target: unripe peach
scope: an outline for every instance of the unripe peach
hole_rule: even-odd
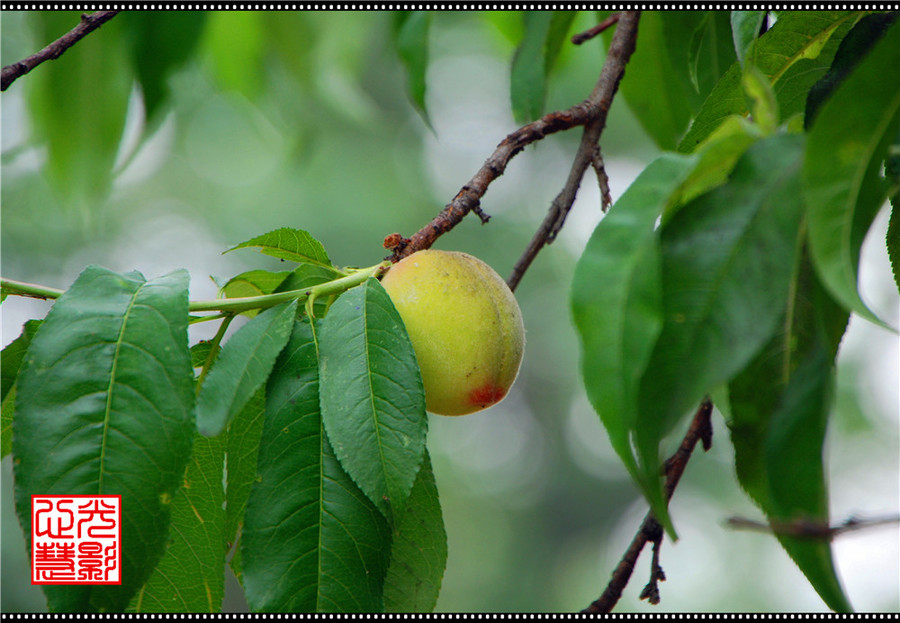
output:
[[[442,415],[463,415],[484,409],[500,401],[507,393],[518,373],[524,351],[524,326],[517,301],[503,279],[486,263],[466,253],[424,249],[411,255],[392,266],[381,281],[403,320],[415,351],[424,384],[427,410]]]

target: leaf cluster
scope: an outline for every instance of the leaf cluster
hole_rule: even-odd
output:
[[[644,14],[633,69],[671,78],[659,92],[659,79],[625,80],[621,89],[632,108],[661,147],[678,150],[659,157],[644,170],[597,227],[576,267],[570,303],[582,346],[582,375],[588,395],[615,449],[670,535],[676,536],[660,478],[664,443],[708,395],[725,415],[735,452],[735,467],[740,484],[773,524],[805,520],[828,526],[829,519],[823,448],[831,406],[836,354],[851,311],[884,325],[859,297],[857,277],[861,244],[884,200],[897,192],[897,179],[883,174],[900,131],[900,32],[895,15],[846,12],[781,13],[765,35],[747,37],[748,28],[758,32],[761,16],[733,12],[734,58],[695,106],[697,92],[684,93],[686,85],[700,86],[703,82],[689,79],[690,62],[670,73],[666,65],[676,57],[667,38],[686,33],[664,14]],[[839,611],[850,610],[833,565],[829,541],[777,534],[778,539],[829,607]],[[732,46],[715,32],[727,30],[727,15],[696,15],[693,37]],[[692,63],[711,69],[701,46],[689,45]]]
[[[242,583],[251,609],[265,611],[420,611],[434,608],[446,558],[446,540],[435,483],[425,446],[427,426],[423,389],[414,352],[396,309],[372,271],[345,270],[332,265],[322,245],[305,231],[284,228],[259,236],[233,248],[259,247],[262,252],[299,264],[290,272],[251,271],[231,279],[222,287],[224,316],[216,339],[189,346],[187,324],[209,318],[190,314],[187,273],[182,270],[149,281],[137,273],[121,274],[90,265],[57,300],[45,319],[28,323],[20,337],[3,350],[3,452],[15,456],[17,512],[25,534],[30,535],[30,501],[33,494],[121,495],[123,566],[120,586],[61,585],[44,587],[51,611],[219,611],[222,600],[226,559]],[[248,321],[223,342],[222,336],[237,312],[228,303],[257,301]],[[284,292],[293,298],[268,307],[265,300]]]

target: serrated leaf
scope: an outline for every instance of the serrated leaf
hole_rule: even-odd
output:
[[[275,292],[298,290],[304,289],[333,280],[337,277],[334,269],[312,264],[301,264],[276,288]],[[333,300],[333,296],[315,298],[314,304],[314,315],[319,318],[324,317]]]
[[[207,437],[219,435],[265,382],[279,353],[287,341],[296,312],[297,300],[268,309],[252,319],[235,333],[222,348],[214,364],[200,389],[197,399],[197,424],[199,432]]]
[[[15,406],[15,396],[16,392],[14,386],[0,404],[0,458],[4,458],[12,451],[12,426],[14,418]]]
[[[128,11],[120,17],[127,32],[131,62],[135,68],[143,96],[147,119],[153,120],[169,96],[168,78],[194,54],[207,18],[207,13],[200,11]]]
[[[689,158],[666,155],[652,162],[622,196],[609,213],[597,226],[576,266],[572,285],[571,308],[582,346],[581,371],[588,397],[606,429],[613,447],[632,476],[643,487],[632,448],[637,402],[637,386],[662,325],[661,294],[658,238],[653,226],[670,196],[691,173],[693,161]]]
[[[849,316],[826,292],[815,275],[807,253],[803,250],[798,256],[788,295],[783,304],[784,320],[772,340],[729,385],[730,415],[729,426],[735,451],[735,467],[740,484],[771,520],[777,521],[786,519],[781,513],[782,503],[773,500],[772,481],[782,479],[797,488],[797,499],[812,503],[807,509],[827,509],[827,493],[819,476],[797,478],[797,474],[808,474],[810,469],[822,471],[822,437],[815,434],[813,427],[796,438],[793,443],[804,448],[792,457],[782,457],[778,466],[767,459],[773,427],[778,422],[792,417],[785,407],[787,389],[801,365],[808,365],[826,353],[833,362]],[[778,539],[829,605],[840,609],[845,602],[834,574],[828,543],[804,544],[782,535]],[[804,243],[802,233],[796,244],[799,251]],[[809,452],[818,444],[818,456]],[[827,521],[827,511],[819,519]],[[804,463],[796,466],[792,461]]]
[[[258,459],[258,474],[247,504],[241,542],[245,595],[252,611],[281,612],[361,611],[372,612],[383,611],[383,585],[388,566],[391,534],[387,521],[346,473],[334,455],[324,431],[320,409],[316,334],[308,319],[295,322],[291,337],[276,364],[266,388],[266,412]]]
[[[389,520],[398,519],[404,508],[422,461],[427,425],[423,385],[412,346],[401,319],[389,296],[377,280],[370,278],[364,283],[347,291],[334,303],[319,332],[319,370],[322,417],[330,442],[343,467],[360,488]]]
[[[133,77],[124,49],[123,24],[118,16],[104,24],[98,31],[80,41],[52,63],[46,63],[23,82],[27,93],[25,100],[29,108],[29,124],[35,132],[35,138],[47,147],[46,170],[49,180],[57,192],[87,212],[108,192],[112,178],[112,171],[124,129]],[[79,24],[81,12],[72,11],[43,11],[34,14],[43,31],[40,39],[47,42],[55,40]]]
[[[212,348],[212,341],[205,340],[193,345],[190,350],[192,367],[199,368],[205,365],[206,363]]]
[[[262,386],[229,425],[227,433],[226,453],[228,468],[226,486],[225,513],[225,551],[231,551],[234,543],[239,536],[248,498],[257,474],[257,463],[260,446],[260,438],[265,417],[265,386]],[[231,558],[229,562],[237,578],[242,581],[242,558],[236,555]]]
[[[766,11],[760,11],[731,11],[730,16],[734,46],[738,62],[743,66],[746,58],[758,36],[764,20],[766,19]]]
[[[259,247],[261,253],[293,262],[315,264],[329,268],[333,267],[321,243],[304,230],[289,228],[281,228],[253,238],[228,249],[225,253],[238,249],[252,247]]]
[[[727,183],[685,205],[661,228],[663,327],[640,383],[635,437],[645,481],[659,483],[660,464],[659,445],[685,415],[697,407],[704,395],[739,372],[770,338],[781,315],[781,303],[787,295],[800,219],[803,209],[800,178],[804,139],[795,135],[782,135],[756,142],[738,162]],[[666,525],[667,515],[660,484],[650,499],[654,513]]]
[[[782,13],[774,26],[755,42],[749,57],[752,62],[774,86],[782,117],[786,119],[803,110],[808,90],[827,70],[843,36],[862,12],[827,12],[805,11]],[[743,69],[737,61],[724,74],[703,104],[685,137],[678,145],[679,152],[691,152],[730,115],[745,115],[748,111],[741,87]]]
[[[900,122],[900,25],[894,24],[867,56],[844,81],[821,107],[811,130],[804,171],[806,200],[808,207],[810,249],[814,265],[824,284],[835,298],[849,309],[877,323],[882,324],[860,298],[857,283],[859,255],[863,240],[889,189],[880,174],[888,147],[896,138]]]
[[[403,11],[397,13],[399,21],[394,31],[394,42],[399,56],[406,70],[407,82],[407,92],[412,102],[426,124],[431,127],[425,99],[426,93],[426,75],[429,59],[429,53],[428,40],[432,14],[428,11]]]
[[[284,271],[275,272],[263,270],[251,270],[232,277],[220,289],[221,294],[228,298],[235,298],[267,295],[275,292],[278,287],[292,272]],[[260,310],[249,310],[242,313],[252,318],[258,314]]]
[[[221,289],[221,293],[227,298],[234,298],[265,295],[275,292],[279,285],[290,275],[292,271],[283,271],[275,272],[263,270],[251,270],[235,276],[228,280]]]
[[[898,223],[897,208],[898,202],[895,201],[890,214],[889,225],[886,235],[886,245],[895,283],[898,288],[898,292],[900,292],[900,223]]]
[[[386,612],[431,612],[436,604],[447,559],[447,539],[436,485],[429,455],[426,450],[422,466],[419,471],[406,508],[393,533],[390,563],[385,581],[384,598]]]
[[[188,274],[182,270],[148,281],[136,273],[121,275],[93,265],[84,270],[72,286],[57,301],[34,336],[18,378],[13,442],[17,510],[25,535],[30,535],[31,494],[120,494],[122,498],[122,584],[118,586],[66,585],[44,587],[50,611],[86,611],[96,609],[121,611],[144,582],[163,553],[168,532],[171,503],[190,455],[194,426],[193,414],[194,394],[187,335],[188,305]]]
[[[208,439],[196,433],[194,439],[192,456],[185,472],[183,485],[176,494],[172,506],[171,536],[167,550],[145,584],[137,593],[127,608],[127,612],[220,612],[224,592],[224,572],[225,552],[222,546],[224,538],[224,495],[222,485],[224,462],[223,443],[221,439]]]
[[[778,409],[773,414],[766,442],[765,455],[771,506],[768,510],[769,517],[776,524],[799,520],[828,524],[829,519],[825,473],[823,462],[823,448],[832,393],[833,375],[832,358],[819,348],[799,366],[786,388]],[[837,575],[828,540],[803,539],[779,535],[779,540],[829,607],[838,612],[851,612],[852,608],[844,593]]]
[[[26,321],[21,334],[4,348],[0,354],[0,400],[4,400],[14,384],[26,352],[36,331],[41,324],[43,320],[34,319]]]
[[[35,319],[26,322],[19,337],[5,347],[0,354],[0,386],[3,390],[0,394],[0,459],[6,456],[11,452],[12,444],[12,425],[15,408],[15,384],[18,373],[33,336],[43,321]]]

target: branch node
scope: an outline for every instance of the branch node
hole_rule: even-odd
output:
[[[483,225],[489,223],[491,216],[485,213],[480,206],[476,204],[476,205],[472,207],[472,211],[478,216],[481,221]]]

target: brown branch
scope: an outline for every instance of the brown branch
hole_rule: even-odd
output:
[[[20,61],[4,66],[0,75],[0,91],[4,91],[17,79],[26,74],[45,61],[59,58],[63,53],[88,34],[116,15],[120,11],[113,10],[109,11],[99,11],[92,14],[82,14],[80,23],[70,31],[38,52]]]
[[[752,530],[805,539],[831,541],[836,537],[847,532],[900,523],[900,516],[893,516],[873,519],[863,519],[852,517],[838,525],[834,526],[818,521],[806,519],[799,519],[783,522],[774,521],[769,523],[760,522],[740,517],[732,517],[727,520],[727,525],[734,529],[741,529]]]
[[[591,165],[595,172],[597,179],[601,195],[601,208],[602,212],[606,213],[613,203],[609,187],[609,180],[606,172],[601,150],[598,144],[592,157]]]
[[[594,90],[586,100],[566,110],[548,113],[539,119],[516,130],[501,141],[493,153],[471,179],[430,223],[408,238],[392,234],[385,239],[385,246],[392,251],[391,260],[395,262],[417,251],[429,248],[439,236],[451,230],[472,210],[486,223],[488,216],[481,211],[480,202],[490,184],[504,173],[510,160],[528,145],[542,139],[551,134],[578,126],[588,126],[585,131],[596,132],[598,137],[603,127],[614,94],[624,71],[625,65],[633,50],[636,37],[639,12],[624,12]],[[589,154],[581,171],[582,175],[590,161]],[[584,157],[580,148],[575,165]]]
[[[580,45],[589,40],[597,36],[619,21],[621,14],[617,12],[612,14],[599,24],[586,31],[572,36],[571,42],[576,45]]]
[[[586,126],[565,186],[552,202],[547,215],[526,249],[516,263],[507,282],[511,290],[515,289],[527,269],[543,246],[552,243],[561,229],[574,202],[584,173],[593,161],[600,136],[605,126],[607,115],[620,81],[624,75],[625,67],[635,47],[640,12],[623,12],[598,81],[588,101],[596,102],[596,114]]]
[[[654,558],[651,570],[651,579],[641,594],[641,598],[647,598],[653,603],[659,599],[657,582],[665,580],[665,576],[659,564],[659,546],[663,537],[663,529],[652,513],[648,512],[637,533],[614,571],[610,580],[602,595],[581,612],[588,613],[609,613],[618,601],[633,572],[640,553],[648,542],[654,544]],[[697,443],[701,442],[706,451],[712,446],[712,427],[711,422],[712,402],[707,398],[700,405],[678,449],[666,462],[666,480],[665,487],[666,501],[670,500]]]

